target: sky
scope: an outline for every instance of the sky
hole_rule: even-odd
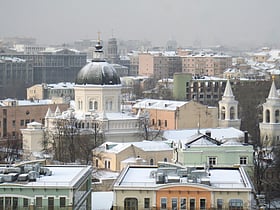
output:
[[[199,45],[203,46],[212,45],[231,45],[229,46],[255,45],[259,46],[264,45],[280,44],[280,28],[279,26],[280,14],[279,10],[280,6],[280,0],[99,0],[0,0],[0,38],[19,36],[22,37],[33,37],[37,39],[37,43],[44,44],[60,44],[72,42],[79,39],[96,39],[100,31],[102,40],[107,40],[113,36],[119,40],[150,40],[154,46],[164,46],[168,40],[176,40],[179,46],[183,47],[186,46]]]

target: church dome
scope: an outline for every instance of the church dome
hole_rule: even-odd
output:
[[[102,62],[97,62],[93,60],[91,63],[89,63],[82,68],[79,72],[76,79],[76,84],[85,85],[85,84],[104,85],[114,85],[121,84],[120,79],[120,78],[116,72],[116,71],[111,65],[104,61]]]
[[[94,59],[89,63],[84,66],[79,72],[76,79],[76,84],[81,85],[89,84],[98,85],[116,85],[121,84],[120,78],[117,73],[113,66],[112,66],[103,59],[103,54],[102,47],[99,41],[96,46],[95,55]]]

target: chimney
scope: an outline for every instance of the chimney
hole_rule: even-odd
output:
[[[247,144],[249,143],[248,131],[244,131],[244,143]]]

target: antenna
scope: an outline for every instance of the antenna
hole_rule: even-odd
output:
[[[99,30],[98,32],[98,42],[100,42],[100,36],[101,32]]]

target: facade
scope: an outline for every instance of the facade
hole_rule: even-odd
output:
[[[241,120],[238,117],[238,101],[235,100],[231,87],[229,80],[228,79],[226,86],[224,93],[224,94],[221,101],[219,101],[219,127],[234,127],[238,129],[240,129]]]
[[[280,99],[277,92],[274,80],[273,80],[268,97],[267,96],[266,102],[262,105],[263,107],[263,121],[259,124],[260,128],[260,140],[263,146],[271,146],[278,145],[280,140]]]
[[[197,209],[241,209],[248,210],[253,208],[252,202],[253,198],[253,187],[247,175],[242,167],[236,168],[214,168],[210,169],[202,168],[186,168],[174,165],[168,165],[164,167],[146,166],[130,166],[123,170],[113,186],[114,194],[114,200],[113,209],[123,210],[131,208],[136,209]]]
[[[65,111],[69,105],[65,103],[56,103],[50,100],[38,100],[34,101],[20,100],[7,99],[1,101],[0,112],[0,139],[19,139],[21,136],[20,129],[26,128],[27,124],[35,121],[44,124],[45,118],[46,113],[49,108],[54,111],[55,111],[58,106],[61,111]]]
[[[95,167],[100,169],[104,168],[108,170],[115,171],[120,171],[128,165],[134,164],[145,165],[156,165],[160,161],[170,162],[172,159],[172,152],[173,150],[168,144],[161,141],[144,141],[140,142],[120,143],[110,142],[106,142],[101,145],[93,150],[93,162]]]
[[[86,60],[87,56],[86,54],[75,50],[69,49],[51,49],[47,48],[45,51],[34,54],[15,53],[9,54],[5,53],[1,53],[4,57],[5,55],[15,57],[26,60],[32,62],[33,66],[33,77],[31,77],[33,80],[33,84],[49,83],[70,82],[74,82],[77,74],[80,69],[86,64]]]
[[[34,85],[28,88],[27,89],[27,100],[36,100],[58,98],[63,98],[64,101],[67,101],[74,100],[74,83],[65,82],[67,83],[47,84],[43,83]]]
[[[182,72],[182,66],[181,57],[177,56],[174,52],[164,52],[166,53],[158,52],[150,52],[146,53],[140,53],[138,54],[139,58],[139,73],[137,73],[141,76],[145,76],[154,77],[157,79],[169,78],[173,78],[173,74],[177,72]]]
[[[136,113],[140,111],[143,113],[148,113],[150,121],[148,123],[152,129],[161,130],[187,129],[188,128],[201,128],[218,127],[218,109],[215,107],[211,107],[203,105],[194,101],[185,102],[181,101],[162,100],[146,99],[135,104],[133,107],[134,112]]]
[[[38,161],[36,162],[25,162],[8,168],[5,166],[0,166],[0,175],[1,179],[0,190],[0,209],[68,209],[91,209],[91,178],[92,168],[89,166],[63,166],[45,165]]]
[[[210,167],[232,167],[238,165],[249,167],[253,167],[254,165],[253,161],[254,161],[253,155],[254,151],[253,146],[248,144],[248,135],[245,139],[244,142],[240,142],[235,139],[225,140],[217,140],[211,137],[211,133],[209,130],[207,134],[203,134],[199,132],[185,140],[174,143],[174,161],[184,166],[188,166],[203,167],[205,166]]]
[[[8,96],[10,95],[8,94],[13,94],[13,89],[17,90],[19,87],[17,86],[23,85],[21,89],[27,85],[29,84],[33,84],[33,73],[34,75],[33,63],[29,60],[25,60],[20,58],[12,57],[8,57],[0,56],[0,95],[4,98]]]
[[[198,54],[193,54],[182,57],[182,72],[186,73],[190,73],[193,75],[198,75],[217,76],[222,76],[224,71],[232,66],[232,57],[227,55],[219,54],[215,54],[202,53]]]

